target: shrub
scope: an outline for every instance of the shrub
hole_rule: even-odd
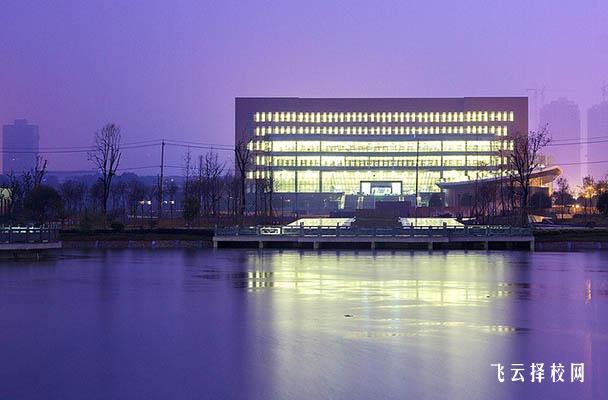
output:
[[[604,192],[599,195],[597,199],[597,203],[596,206],[599,212],[608,215],[608,192]]]
[[[544,209],[551,208],[551,200],[549,196],[544,192],[536,192],[531,196],[530,201],[530,208],[534,210],[539,210]]]
[[[118,221],[112,221],[110,225],[111,229],[115,232],[122,232],[124,229],[124,225],[122,222]]]

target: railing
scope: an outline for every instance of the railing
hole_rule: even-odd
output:
[[[373,237],[377,238],[388,237],[446,237],[450,238],[467,237],[510,236],[531,236],[533,231],[529,228],[515,227],[510,226],[486,225],[482,226],[478,225],[470,226],[434,226],[422,227],[418,226],[381,228],[375,228],[340,226],[254,226],[217,227],[215,231],[215,236],[272,236],[295,237]]]
[[[59,228],[55,225],[46,225],[38,227],[30,226],[8,226],[2,225],[0,228],[0,243],[6,244],[15,243],[50,243],[59,241]]]

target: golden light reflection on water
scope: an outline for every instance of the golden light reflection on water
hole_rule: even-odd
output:
[[[515,327],[502,324],[487,324],[495,318],[488,316],[490,302],[510,296],[513,292],[512,284],[502,282],[478,280],[479,266],[472,260],[455,257],[451,265],[437,261],[437,256],[431,262],[423,257],[393,256],[378,257],[351,255],[341,256],[320,254],[317,258],[302,256],[295,253],[264,253],[251,255],[248,261],[255,269],[243,275],[240,286],[253,293],[271,290],[273,298],[273,310],[278,320],[289,315],[305,315],[313,320],[303,319],[297,322],[298,326],[340,335],[352,339],[432,335],[448,329],[469,330],[492,334],[507,334],[523,331]],[[499,262],[488,271],[499,279],[502,266]],[[484,268],[487,268],[487,257],[483,256]],[[417,275],[422,279],[410,279]]]
[[[412,307],[421,305],[428,306],[478,306],[493,299],[510,295],[511,291],[491,288],[477,283],[457,281],[395,280],[386,281],[354,280],[336,276],[326,275],[321,278],[316,274],[304,272],[294,273],[278,271],[270,272],[251,271],[247,273],[246,281],[248,290],[255,290],[268,288],[292,290],[303,296],[321,296],[327,299],[342,299],[348,295],[358,296],[362,295],[367,298],[375,298],[379,300],[391,300],[412,301],[412,304],[388,305],[378,305],[378,307]]]

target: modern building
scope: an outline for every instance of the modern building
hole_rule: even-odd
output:
[[[599,178],[608,174],[608,141],[605,140],[608,139],[608,100],[593,106],[588,110],[587,121],[587,141],[590,142],[587,146],[587,151],[588,173],[592,176]]]
[[[3,154],[3,173],[7,174],[12,172],[19,173],[35,168],[39,147],[39,130],[37,125],[28,124],[27,120],[23,119],[18,119],[11,125],[3,125],[3,132],[2,144]]]
[[[582,177],[587,174],[581,162],[583,158],[584,149],[580,144],[584,141],[581,135],[581,121],[579,107],[576,103],[565,98],[559,98],[542,107],[540,113],[540,118],[541,126],[547,125],[552,141],[546,151],[548,158],[547,165],[558,165],[562,167],[564,172],[564,176],[568,179],[572,187],[579,186],[582,181]]]
[[[421,205],[426,205],[431,194],[442,192],[438,182],[467,182],[504,175],[506,155],[513,145],[512,137],[528,133],[528,99],[524,97],[466,97],[457,98],[236,98],[236,146],[248,146],[252,156],[247,171],[250,192],[259,180],[271,182],[275,201],[277,197],[292,210],[321,211],[349,208],[371,208],[377,199],[394,199]]]

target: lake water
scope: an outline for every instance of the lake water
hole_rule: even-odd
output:
[[[608,397],[608,253],[448,252],[367,251],[181,250],[113,250],[109,251],[66,251],[62,257],[38,262],[1,262],[0,267],[0,399],[289,399],[546,398],[599,399]],[[544,363],[545,380],[541,383],[530,383],[530,363]],[[565,365],[564,383],[551,383],[550,363]],[[570,382],[570,363],[584,363],[584,382]],[[525,383],[511,382],[511,363],[524,363]],[[499,383],[493,362],[505,365],[505,383]]]

